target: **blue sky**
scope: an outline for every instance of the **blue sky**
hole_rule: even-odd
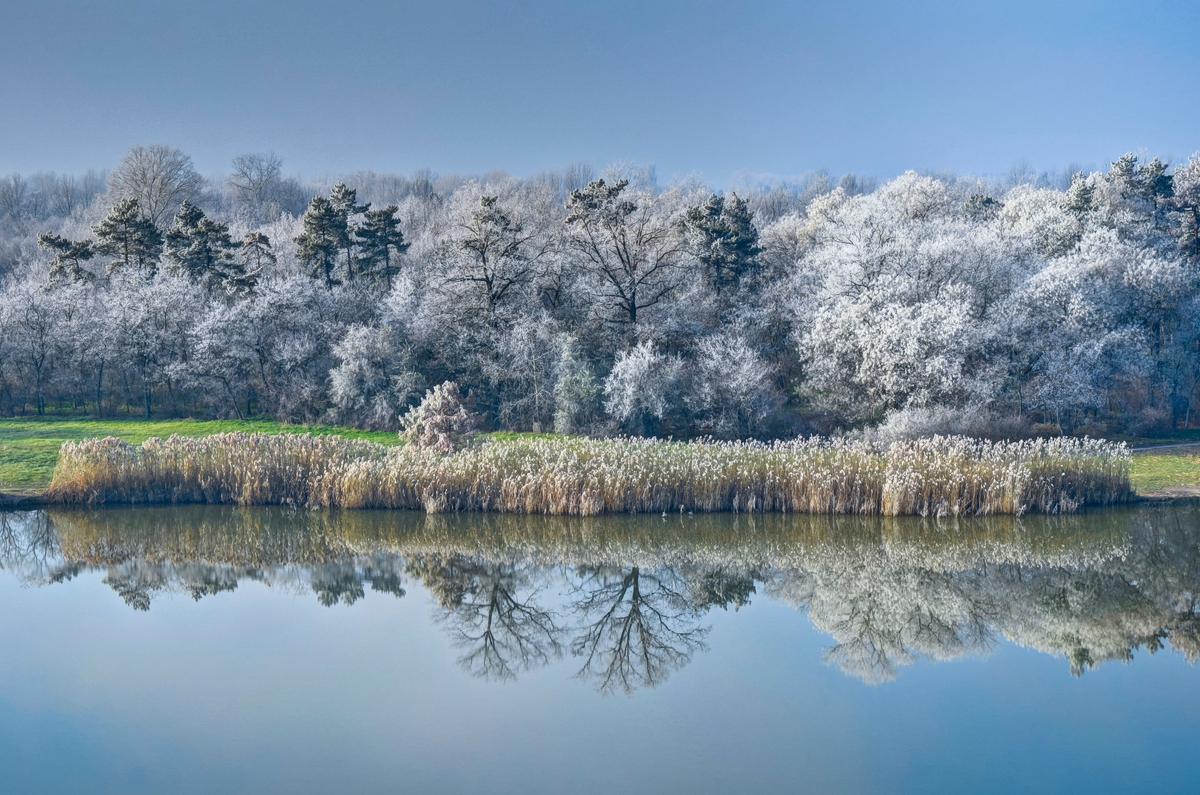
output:
[[[288,171],[315,176],[367,168],[405,172],[426,166],[442,173],[505,170],[522,175],[579,161],[599,166],[619,160],[656,164],[661,179],[693,173],[721,185],[742,173],[785,176],[821,169],[886,176],[911,168],[997,175],[1022,160],[1039,169],[1104,164],[1128,149],[1182,159],[1200,147],[1200,2],[706,2],[484,2],[477,0],[430,2],[115,2],[0,0],[0,108],[0,172],[112,167],[133,143],[168,143],[186,150],[204,173],[219,173],[240,152],[273,150],[283,157]]]

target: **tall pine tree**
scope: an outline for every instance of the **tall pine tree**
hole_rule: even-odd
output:
[[[340,224],[338,229],[339,245],[345,254],[345,272],[348,280],[353,281],[357,273],[355,257],[356,230],[353,220],[355,216],[366,213],[370,207],[370,203],[357,205],[357,191],[339,182],[330,192],[330,203],[339,216]]]
[[[390,205],[385,208],[365,211],[363,223],[353,232],[359,248],[359,269],[364,276],[385,282],[390,292],[393,278],[400,270],[393,254],[397,257],[407,251],[410,245],[406,240],[400,227],[399,208],[395,205]]]
[[[95,275],[82,264],[93,258],[95,253],[91,240],[73,241],[61,236],[50,234],[42,234],[37,237],[38,245],[53,256],[49,274],[52,283],[61,284],[69,282],[88,283],[95,281]]]
[[[718,296],[736,291],[743,279],[757,271],[759,255],[762,251],[752,214],[746,201],[734,194],[729,199],[714,194],[703,204],[689,210],[685,218],[685,225],[693,253],[704,266],[705,278]]]
[[[94,251],[102,255],[116,257],[109,264],[107,269],[110,274],[120,271],[135,270],[144,275],[153,276],[157,270],[158,260],[162,250],[162,235],[152,221],[141,213],[137,198],[127,198],[116,203],[105,218],[93,228],[97,238]]]
[[[238,246],[230,237],[228,225],[209,219],[201,209],[185,201],[180,207],[165,238],[165,252],[172,265],[193,281],[203,285],[211,292],[223,289],[243,275],[242,263],[235,256]]]
[[[312,200],[302,219],[303,230],[296,240],[299,258],[309,267],[310,278],[323,280],[328,289],[342,282],[336,275],[338,254],[342,250],[345,219],[327,198],[317,196]]]
[[[248,293],[253,291],[261,279],[266,268],[275,264],[276,260],[269,237],[261,232],[251,232],[246,234],[241,242],[240,251],[240,260],[242,267],[241,276],[230,286],[234,292]]]

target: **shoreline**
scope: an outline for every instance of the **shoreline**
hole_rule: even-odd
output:
[[[143,501],[131,502],[75,503],[50,499],[46,493],[14,493],[0,492],[0,511],[32,510],[52,507],[69,508],[87,508],[162,507],[202,505],[233,505],[234,503],[174,502]],[[1084,513],[1146,503],[1165,504],[1200,502],[1200,487],[1180,486],[1135,493],[1128,502],[1109,505],[1085,505],[1077,513]],[[412,508],[367,508],[361,509],[333,507],[326,507],[323,511],[332,512],[344,510],[379,510],[403,512],[411,512]],[[492,510],[471,510],[458,513],[479,513],[512,516],[511,512]],[[621,512],[600,515],[627,516],[642,515],[652,517],[652,513],[640,513]],[[703,513],[741,513],[734,511],[706,511]],[[792,512],[796,515],[819,515],[810,513]],[[760,512],[760,513],[785,514],[779,511]],[[279,507],[269,505],[241,507]],[[1006,514],[982,515],[978,518]],[[539,517],[545,514],[526,514]],[[968,516],[959,518],[973,518]]]

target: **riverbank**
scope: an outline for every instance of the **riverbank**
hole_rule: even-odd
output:
[[[305,426],[263,421],[216,421],[18,417],[0,419],[0,509],[22,509],[48,504],[45,493],[49,486],[62,443],[111,436],[134,444],[151,437],[198,436],[229,432],[328,434],[389,444],[398,443],[395,434],[329,426]],[[1200,499],[1200,444],[1195,439],[1170,437],[1151,441],[1139,440],[1133,451],[1130,469],[1130,482],[1138,499],[1163,500]],[[491,434],[493,440],[531,438],[515,434]]]
[[[26,498],[43,493],[48,489],[63,443],[110,436],[136,445],[152,437],[166,438],[173,435],[199,437],[220,433],[237,432],[273,434],[298,434],[335,435],[345,438],[368,440],[382,444],[398,444],[395,433],[366,431],[347,427],[296,425],[266,420],[203,420],[183,419],[149,420],[135,418],[18,417],[0,419],[0,495]],[[0,507],[5,499],[0,496]]]

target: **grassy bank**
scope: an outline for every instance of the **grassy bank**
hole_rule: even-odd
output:
[[[201,438],[153,439],[138,447],[112,438],[64,444],[50,491],[51,499],[69,503],[226,503],[246,505],[284,504],[311,507],[424,509],[429,512],[482,510],[570,515],[691,511],[725,511],[907,515],[960,515],[1070,512],[1084,505],[1105,505],[1129,500],[1129,454],[1124,446],[1095,440],[1063,439],[991,443],[957,437],[920,440],[880,449],[861,443],[815,440],[768,444],[754,443],[668,442],[636,439],[594,440],[572,438],[492,441],[447,456],[333,436],[223,434]]]
[[[1134,454],[1131,466],[1131,481],[1139,494],[1177,493],[1200,492],[1200,447],[1181,447],[1169,449],[1141,451]]]
[[[398,441],[394,433],[363,431],[349,428],[293,425],[270,421],[239,421],[235,420],[201,421],[186,419],[160,420],[125,419],[77,419],[21,417],[17,418],[0,418],[0,492],[31,493],[43,491],[49,486],[61,447],[66,442],[93,438],[114,437],[130,443],[139,444],[149,438],[176,435],[198,437],[219,433],[238,432],[273,434],[299,433],[334,434],[348,438],[365,439],[385,444],[394,444]]]

